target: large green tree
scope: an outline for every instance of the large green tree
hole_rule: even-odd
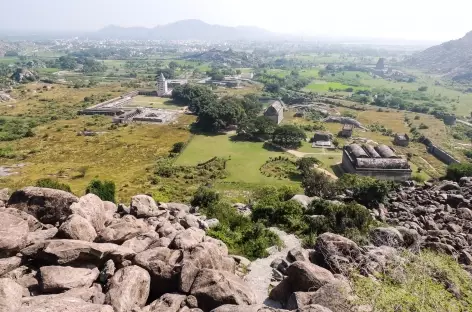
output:
[[[246,116],[240,100],[233,97],[224,97],[218,101],[210,103],[202,108],[199,112],[197,124],[202,129],[206,131],[211,131],[215,132],[223,130],[233,125],[238,125]]]
[[[172,96],[173,100],[177,102],[188,106],[190,111],[198,114],[202,108],[206,106],[217,102],[217,96],[208,88],[204,86],[199,85],[186,84],[186,85],[177,87],[173,89]]]
[[[272,137],[273,142],[284,147],[296,148],[301,146],[301,142],[306,139],[306,135],[304,131],[298,127],[294,125],[283,125],[276,128],[273,134],[273,139]]]

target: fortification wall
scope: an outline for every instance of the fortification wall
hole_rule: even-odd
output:
[[[457,163],[461,163],[451,155],[439,147],[434,145],[432,145],[428,147],[428,152],[430,153],[443,162],[449,165],[452,164]]]

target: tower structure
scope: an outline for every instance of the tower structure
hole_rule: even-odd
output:
[[[167,81],[162,72],[157,81],[157,95],[160,96],[166,96],[168,93],[168,88]]]

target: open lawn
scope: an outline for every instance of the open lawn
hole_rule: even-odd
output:
[[[275,178],[262,175],[259,171],[261,167],[270,157],[290,156],[282,152],[275,151],[270,147],[266,148],[263,142],[232,141],[233,135],[213,135],[209,136],[203,135],[195,135],[183,152],[176,161],[176,165],[195,165],[206,161],[214,157],[225,157],[229,159],[227,165],[228,177],[222,182],[233,182],[245,184],[254,184],[255,186],[263,184],[279,184],[296,183],[285,180],[279,180]]]
[[[111,119],[107,117],[82,117],[71,120],[57,121],[37,128],[35,137],[22,139],[14,142],[0,142],[0,147],[11,147],[19,159],[2,160],[2,164],[25,164],[18,174],[8,177],[0,178],[0,187],[18,188],[34,184],[40,178],[53,178],[70,185],[74,194],[83,195],[87,184],[95,178],[115,181],[117,188],[117,199],[124,202],[129,202],[130,196],[148,191],[151,187],[149,180],[156,158],[161,155],[167,155],[174,143],[188,140],[191,134],[181,126],[191,121],[184,115],[179,125],[156,125],[134,124],[114,129],[110,128]],[[99,132],[96,136],[88,137],[76,135],[85,128]]]
[[[322,80],[313,80],[308,86],[304,88],[304,91],[321,92],[329,92],[330,90],[339,91],[343,91],[347,88],[351,87],[351,86],[343,84],[344,83],[334,82],[329,82]],[[359,89],[360,88],[354,87],[351,88],[355,89]]]
[[[127,106],[136,107],[149,107],[153,108],[172,109],[181,109],[184,107],[183,106],[176,103],[171,100],[172,99],[166,98],[149,96],[145,96],[139,95],[135,97],[134,96],[132,103],[127,105]]]

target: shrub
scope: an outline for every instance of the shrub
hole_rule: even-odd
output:
[[[417,114],[414,118],[415,120],[419,120],[420,118],[419,114],[418,116]]]
[[[346,204],[326,201],[322,200],[315,200],[308,206],[308,213],[313,215],[324,216],[321,218],[310,218],[310,229],[315,231],[318,235],[325,232],[331,232],[339,234],[343,234],[352,233],[352,228],[362,233],[366,233],[368,230],[370,225],[373,221],[369,210],[363,206],[355,203]]]
[[[412,180],[413,180],[419,183],[424,183],[426,180],[426,178],[422,175],[418,173],[414,173],[412,176]]]
[[[101,200],[106,201],[115,202],[115,194],[116,190],[115,183],[111,181],[103,181],[103,182],[97,179],[93,179],[89,184],[86,189],[86,194],[87,194],[91,193],[97,195]]]
[[[307,172],[303,175],[302,184],[303,189],[304,187],[305,195],[310,196],[317,196],[324,197],[332,195],[335,191],[335,185],[328,175],[324,173],[312,170]]]
[[[185,145],[185,143],[183,142],[178,142],[174,144],[171,150],[171,153],[179,153],[184,149]]]
[[[463,177],[472,177],[472,164],[468,163],[462,163],[458,164],[452,164],[448,166],[446,174],[446,178],[450,180],[457,181],[458,181]]]
[[[303,174],[306,172],[308,172],[314,168],[312,167],[316,164],[320,164],[320,161],[314,157],[304,157],[297,160],[297,165],[302,174]]]
[[[220,194],[215,191],[214,190],[204,186],[200,186],[197,190],[192,200],[191,201],[191,206],[207,207],[219,201],[220,199]]]
[[[422,86],[418,88],[418,91],[423,92],[427,91],[428,89],[428,87],[426,86]]]
[[[353,193],[353,198],[359,203],[367,206],[371,206],[380,203],[384,202],[385,198],[392,189],[394,185],[393,182],[383,181],[368,177],[363,177],[349,174],[345,174],[337,181],[337,185],[340,190],[351,190]]]
[[[37,181],[36,180],[36,185],[37,187],[48,188],[66,191],[67,192],[71,192],[71,189],[69,185],[64,183],[62,183],[57,180],[52,179],[48,178],[44,178]]]
[[[427,124],[422,123],[419,125],[419,129],[427,129],[430,127],[426,125]]]
[[[468,151],[464,151],[464,154],[467,158],[472,159],[472,150],[466,150]]]

